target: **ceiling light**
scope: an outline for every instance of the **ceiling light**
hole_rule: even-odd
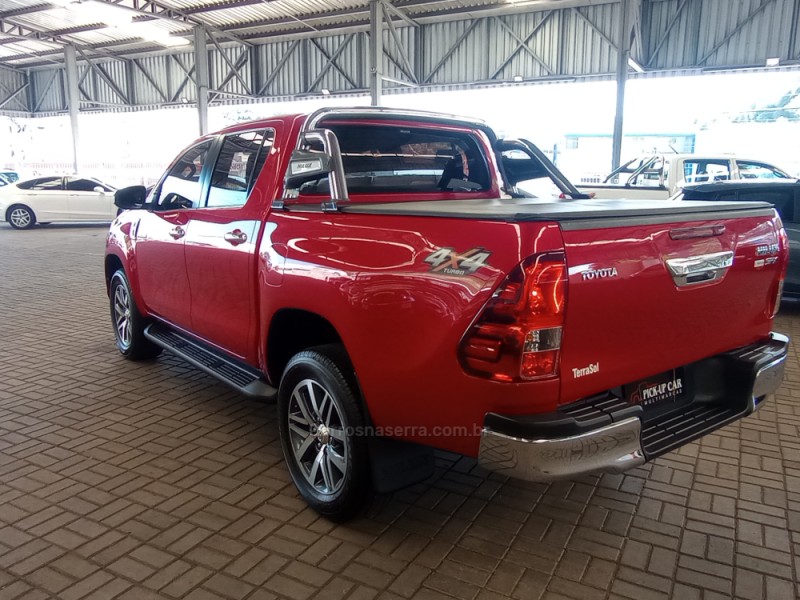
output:
[[[513,81],[516,82],[521,82],[523,81],[523,77],[519,75],[515,75],[513,78]]]
[[[324,95],[330,95],[330,93],[331,93],[329,89],[324,88],[320,90],[323,96]]]
[[[766,61],[766,66],[769,67],[779,67],[781,62],[779,57],[775,58],[767,58]]]
[[[85,0],[82,2],[69,4],[69,8],[77,12],[80,16],[89,21],[102,23],[110,27],[119,27],[131,24],[133,13],[118,6],[94,0]]]

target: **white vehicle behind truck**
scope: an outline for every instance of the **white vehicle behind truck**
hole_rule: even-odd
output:
[[[657,154],[643,158],[635,159],[626,163],[606,177],[602,184],[577,185],[581,192],[605,199],[619,198],[642,199],[668,199],[686,185],[744,179],[793,179],[790,175],[780,168],[765,162],[729,156],[715,156],[672,154]]]

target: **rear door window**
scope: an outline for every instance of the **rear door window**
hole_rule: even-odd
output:
[[[246,203],[249,192],[252,188],[271,150],[275,136],[275,130],[272,128],[226,135],[223,141],[211,179],[207,207],[240,207]]]

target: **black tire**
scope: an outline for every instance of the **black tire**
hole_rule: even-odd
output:
[[[365,506],[371,486],[371,481],[366,438],[364,434],[364,418],[352,367],[342,346],[338,345],[327,345],[300,352],[291,359],[285,370],[279,387],[278,400],[279,430],[284,457],[296,488],[309,505],[320,514],[334,521],[344,521],[356,515]],[[315,400],[311,399],[309,388],[314,391]],[[305,412],[299,404],[304,401]]]
[[[143,335],[147,322],[142,316],[137,307],[131,292],[127,276],[123,270],[119,269],[112,276],[109,288],[109,295],[111,316],[114,329],[116,344],[119,351],[125,358],[135,361],[154,358],[161,353],[162,348],[152,343]]]
[[[14,204],[7,209],[6,214],[6,221],[15,229],[30,229],[36,224],[36,217],[33,211],[27,206],[20,204]]]

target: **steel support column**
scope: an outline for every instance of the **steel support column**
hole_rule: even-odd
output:
[[[207,44],[206,30],[204,26],[195,26],[194,31],[195,76],[200,135],[205,135],[208,131],[208,112],[209,90],[209,70]]]
[[[65,60],[66,90],[66,99],[69,112],[73,147],[73,171],[79,172],[79,149],[80,145],[79,140],[79,115],[80,99],[79,82],[77,62],[77,54],[74,46],[69,45],[64,48]]]
[[[383,6],[380,0],[370,0],[370,93],[372,106],[381,106],[381,101],[383,78],[383,39],[382,35],[383,23]]]
[[[618,45],[618,55],[616,79],[617,85],[616,111],[614,124],[612,158],[612,171],[620,167],[624,125],[624,113],[625,97],[631,41],[631,4],[630,0],[620,0],[620,35]]]

